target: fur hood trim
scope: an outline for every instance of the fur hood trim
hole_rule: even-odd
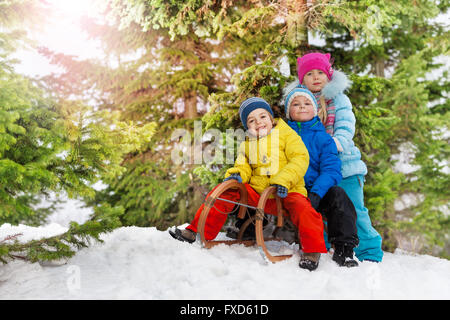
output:
[[[348,78],[346,74],[341,71],[335,70],[333,73],[331,81],[325,85],[325,86],[322,90],[322,95],[323,95],[325,99],[331,99],[342,93],[346,90],[350,88],[352,84],[352,81]]]

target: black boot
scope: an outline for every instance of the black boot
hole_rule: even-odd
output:
[[[235,213],[234,215],[235,219],[234,226],[227,228],[226,232],[226,236],[233,239],[237,239],[239,233],[241,228],[245,222],[249,219],[253,218],[256,214],[256,210],[251,208],[247,208],[247,214],[245,218],[239,219]],[[254,222],[248,225],[244,232],[242,236],[242,240],[256,240],[256,235],[255,226]],[[267,219],[263,219],[263,230],[268,223]],[[235,207],[234,210],[237,211]]]
[[[336,244],[335,246],[334,253],[332,258],[339,266],[354,267],[358,266],[357,262],[354,258],[353,246],[344,244]]]
[[[250,225],[244,232],[241,240],[256,240],[255,230],[248,230],[252,228],[251,227]],[[228,227],[226,230],[226,236],[233,239],[237,239],[240,230],[235,228],[236,227]]]
[[[319,264],[320,254],[321,253],[302,253],[300,258],[299,267],[303,269],[306,269],[310,271],[316,270]]]
[[[188,229],[185,229],[181,230],[177,228],[176,227],[174,231],[170,230],[169,229],[169,234],[174,238],[180,241],[184,242],[193,243],[196,239],[196,233]]]
[[[242,226],[249,218],[245,219],[241,219],[237,218],[234,224],[234,226],[230,227],[227,228],[226,232],[226,236],[233,239],[237,239],[239,233]],[[256,236],[255,227],[253,223],[250,223],[245,230],[242,236],[242,240],[256,240]]]

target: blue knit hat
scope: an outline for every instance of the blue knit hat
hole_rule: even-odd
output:
[[[257,97],[253,97],[248,99],[247,99],[241,103],[239,111],[240,118],[243,125],[246,130],[248,129],[247,126],[247,119],[249,114],[256,109],[260,108],[264,109],[270,113],[273,118],[274,116],[273,112],[270,106],[264,99]]]
[[[313,93],[304,86],[302,85],[298,85],[300,86],[297,86],[288,93],[285,99],[285,108],[286,118],[290,120],[289,109],[291,104],[295,97],[299,96],[303,96],[309,99],[313,104],[315,111],[314,116],[316,116],[318,111],[318,104],[316,99]]]

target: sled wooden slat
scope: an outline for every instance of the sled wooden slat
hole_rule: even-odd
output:
[[[252,246],[256,244],[256,241],[254,240],[210,240],[212,241],[207,241],[204,247],[209,249],[217,245],[223,244],[230,245],[238,244],[242,244],[245,246]]]
[[[223,244],[230,245],[238,244],[242,244],[245,246],[252,246],[256,244],[256,240],[211,240],[206,242],[205,248],[211,248],[217,245]],[[274,237],[268,237],[270,238],[266,238],[263,240],[267,242],[270,241],[283,241],[282,239]]]
[[[281,255],[275,256],[271,255],[266,246],[264,237],[263,233],[263,229],[264,209],[268,199],[271,195],[275,195],[277,210],[277,226],[282,228],[283,224],[283,210],[281,200],[276,194],[276,187],[270,186],[265,189],[261,195],[259,202],[257,207],[255,228],[257,245],[258,245],[264,254],[267,259],[273,263],[277,262],[282,261],[291,257],[293,255]]]

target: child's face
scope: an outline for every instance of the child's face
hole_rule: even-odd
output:
[[[303,84],[312,92],[318,92],[322,90],[324,86],[328,83],[328,78],[326,74],[322,70],[314,69],[306,73],[303,79]]]
[[[289,110],[289,115],[292,120],[300,122],[305,122],[310,120],[314,118],[315,112],[315,108],[311,100],[303,96],[296,96],[291,103]]]
[[[267,110],[259,108],[261,109],[256,109],[251,112],[247,118],[247,126],[250,134],[259,138],[268,135],[271,130],[273,126],[273,121],[270,114]]]

